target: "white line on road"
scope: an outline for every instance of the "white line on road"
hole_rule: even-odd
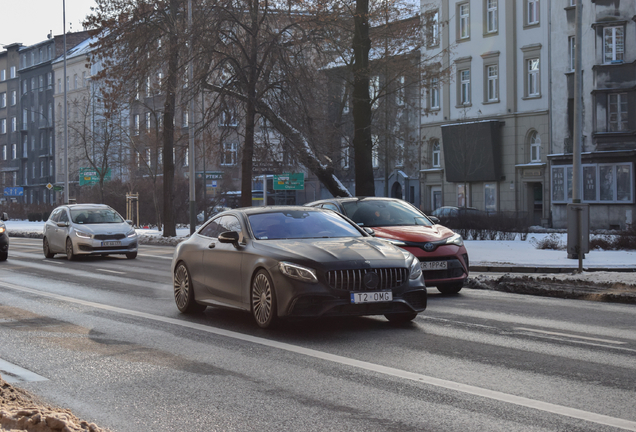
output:
[[[232,331],[210,327],[205,325],[180,320],[73,298],[0,281],[0,286],[20,291],[55,299],[122,314],[180,326],[221,336],[283,350],[344,365],[400,378],[494,400],[509,403],[542,411],[636,432],[636,422],[528,398],[470,385],[451,381],[380,365],[290,344],[247,335]]]
[[[2,378],[7,382],[12,384],[19,383],[27,382],[44,381],[48,380],[48,379],[28,370],[8,362],[0,359],[0,372],[2,372]]]
[[[115,271],[113,270],[97,268],[96,270],[107,272],[118,274],[126,274],[126,272]]]
[[[532,332],[550,335],[557,336],[587,340],[598,342],[608,343],[613,344],[622,345],[626,344],[625,342],[596,338],[589,337],[570,334],[556,332],[533,329],[522,327],[516,327],[513,329],[518,330]]]

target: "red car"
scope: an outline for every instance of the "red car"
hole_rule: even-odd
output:
[[[371,228],[375,236],[389,241],[414,254],[420,261],[427,286],[435,286],[443,294],[456,294],[461,290],[469,272],[469,263],[468,254],[461,236],[450,229],[438,224],[437,218],[429,218],[413,205],[403,200],[383,197],[349,197],[326,199],[305,204],[309,206],[330,209],[343,214],[362,227]]]

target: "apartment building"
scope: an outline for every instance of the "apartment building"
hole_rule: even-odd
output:
[[[15,43],[4,47],[4,51],[0,51],[0,203],[9,200],[17,202],[21,197],[22,190],[18,189],[18,178],[20,167],[18,148],[20,140],[20,133],[18,129],[19,109],[19,79],[18,75],[19,59],[19,50],[23,45]],[[11,188],[6,195],[4,193],[6,188]]]
[[[634,164],[636,160],[636,14],[636,2],[584,1],[582,5],[582,33],[581,37],[583,84],[582,102],[583,106],[582,154],[580,178],[582,202],[590,204],[590,227],[594,229],[624,228],[636,221],[636,206],[634,202]],[[552,102],[551,127],[553,137],[549,157],[551,210],[553,227],[566,227],[566,204],[572,200],[572,151],[574,131],[575,0],[553,1],[551,10],[552,26],[551,60]]]
[[[441,206],[469,206],[491,212],[513,212],[526,218],[530,224],[550,225],[548,156],[549,150],[549,19],[547,0],[438,0],[422,2],[422,14],[427,38],[421,56],[430,60],[428,67],[436,66],[448,73],[446,78],[431,78],[425,83],[426,91],[423,96],[421,125],[422,143],[420,181],[423,210],[431,211]]]

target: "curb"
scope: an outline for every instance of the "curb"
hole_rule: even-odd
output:
[[[493,272],[498,273],[524,273],[528,274],[545,273],[572,273],[578,270],[578,266],[574,267],[547,267],[525,266],[483,266],[477,265],[468,267],[470,272],[483,273]],[[601,271],[612,272],[636,272],[636,267],[617,267],[613,268],[607,267],[584,267],[583,270],[587,272],[597,272]]]

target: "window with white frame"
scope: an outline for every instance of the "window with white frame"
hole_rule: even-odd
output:
[[[379,166],[379,137],[376,135],[372,135],[372,167],[374,168],[378,168]]]
[[[342,137],[341,140],[341,164],[342,168],[347,169],[349,168],[350,160],[349,162],[350,154],[350,146],[349,141],[346,137]]]
[[[4,146],[3,144],[2,154],[2,158],[3,160],[7,160],[8,154],[7,147],[6,143]]]
[[[228,166],[232,165],[236,165],[237,155],[237,147],[238,147],[237,143],[233,142],[228,143],[223,143],[223,147],[221,165]]]
[[[497,191],[496,184],[484,184],[484,207],[487,212],[495,212],[497,209]]]
[[[432,143],[431,147],[432,151],[432,167],[437,168],[441,167],[441,148],[438,140],[433,140]]]
[[[608,132],[615,132],[627,130],[628,126],[628,102],[627,93],[612,93],[608,95]]]
[[[539,67],[539,61],[538,57],[533,59],[529,59],[526,61],[527,67],[527,96],[531,97],[540,96]]]
[[[16,159],[17,157],[17,143],[16,145],[15,143],[11,145],[11,157],[12,159]]]
[[[0,134],[5,134],[7,133],[6,124],[6,119],[0,119]]]
[[[348,114],[350,110],[348,93],[346,83],[342,88],[341,96],[342,112],[344,114]]]
[[[470,10],[469,3],[463,3],[458,5],[458,35],[459,39],[466,39],[470,37]]]
[[[568,44],[569,66],[569,70],[574,72],[575,68],[575,63],[576,59],[575,56],[576,40],[575,36],[569,36],[568,39]]]
[[[486,33],[493,33],[497,32],[498,28],[498,0],[486,0]]]
[[[430,82],[430,109],[440,109],[440,97],[439,82],[438,78],[432,78]]]
[[[219,118],[219,125],[222,126],[229,126],[233,127],[238,126],[238,121],[235,114],[233,110],[224,110],[221,114]]]
[[[182,116],[182,127],[188,127],[189,123],[188,113],[187,111],[183,111]]]
[[[15,106],[17,103],[17,91],[15,90],[14,89],[11,93],[11,106]]]
[[[45,164],[43,160],[41,160],[40,163],[40,176],[41,178],[45,176]]]
[[[11,66],[10,71],[10,78],[16,78],[16,68],[15,66]]]
[[[150,112],[146,112],[145,114],[145,118],[146,130],[149,131],[151,127],[151,114]]]
[[[439,11],[437,10],[427,12],[426,17],[426,26],[427,46],[431,47],[439,45]]]
[[[490,102],[497,101],[499,97],[498,94],[498,65],[488,65],[487,68],[487,100]]]
[[[135,114],[133,117],[133,134],[135,135],[139,135],[140,129],[140,121],[139,114]]]
[[[16,117],[12,117],[11,120],[11,130],[12,132],[16,132],[17,130],[17,119]]]
[[[7,104],[7,93],[5,92],[1,93],[0,94],[0,108],[5,108]]]
[[[466,69],[459,72],[460,78],[460,104],[463,105],[470,104],[471,100],[470,75],[470,70]]]
[[[6,71],[5,69],[1,69],[0,72],[0,82],[6,80]]]
[[[399,106],[404,106],[405,104],[405,78],[404,76],[400,76],[397,80],[396,99],[396,104]]]
[[[189,150],[187,147],[185,150],[183,166],[185,167],[189,166]]]
[[[379,105],[380,78],[379,76],[375,75],[370,78],[369,83],[369,90],[370,98],[372,106],[372,109],[377,109]]]
[[[610,203],[634,203],[634,193],[633,189],[634,179],[633,165],[630,161],[622,163],[582,164],[582,179],[583,191],[582,202]],[[573,174],[572,165],[567,166],[552,166],[552,201],[556,203],[563,203],[570,202],[572,198],[572,178]]]
[[[616,62],[622,62],[624,59],[624,45],[625,41],[624,36],[624,27],[620,26],[608,27],[603,28],[603,58],[605,64]]]
[[[61,78],[58,78],[57,83],[57,93],[60,94],[63,92],[62,86],[62,82]]]
[[[541,140],[539,135],[537,131],[533,131],[529,136],[530,154],[530,162],[541,162]]]
[[[532,25],[539,24],[539,0],[526,0],[526,16],[527,22],[526,20],[527,25]]]

